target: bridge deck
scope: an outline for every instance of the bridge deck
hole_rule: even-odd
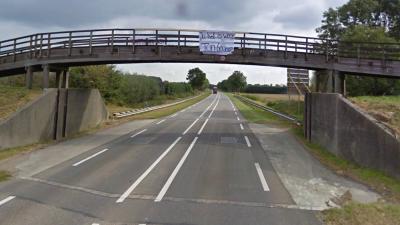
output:
[[[392,77],[398,78],[400,74],[400,45],[376,43],[347,43],[308,37],[253,33],[247,33],[237,32],[235,39],[235,50],[233,54],[225,57],[202,54],[198,49],[199,44],[198,31],[187,30],[119,29],[73,31],[36,34],[0,42],[0,76],[6,76],[24,73],[27,66],[33,66],[33,70],[41,70],[41,66],[48,64],[57,67],[62,67],[116,63],[169,62],[244,64],[253,65],[301,68],[315,70],[330,69],[353,74]]]

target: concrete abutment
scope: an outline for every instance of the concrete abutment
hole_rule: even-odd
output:
[[[22,146],[52,140],[59,140],[63,138],[71,136],[75,134],[97,126],[108,118],[108,113],[100,93],[97,89],[68,89],[62,88],[60,89],[45,89],[43,94],[37,99],[22,108],[16,112],[10,117],[0,123],[0,149]]]

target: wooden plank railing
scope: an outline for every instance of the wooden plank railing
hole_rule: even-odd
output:
[[[199,30],[175,29],[99,29],[95,30],[81,30],[46,33],[41,33],[0,41],[0,57],[14,56],[14,60],[16,60],[16,55],[23,53],[29,53],[31,57],[42,57],[45,52],[47,57],[51,57],[51,49],[62,48],[69,49],[69,54],[71,54],[73,48],[89,47],[91,53],[93,48],[101,46],[110,46],[111,48],[121,46],[126,46],[131,48],[133,53],[135,52],[135,46],[149,45],[160,46],[175,46],[180,49],[183,46],[190,46],[195,47],[199,45],[199,38],[198,34]],[[303,53],[306,59],[311,54],[315,54],[324,55],[327,60],[336,59],[342,57],[362,59],[366,58],[377,59],[384,61],[400,61],[400,45],[391,43],[340,42],[335,40],[320,39],[318,38],[287,35],[272,34],[245,32],[236,32],[235,41],[235,48],[240,49],[257,49],[266,51],[281,51],[285,53],[285,57],[289,52],[296,53]]]

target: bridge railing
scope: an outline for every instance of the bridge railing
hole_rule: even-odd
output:
[[[199,46],[199,39],[198,30],[151,29],[100,29],[96,30],[86,30],[44,33],[35,34],[8,40],[0,41],[0,58],[8,56],[14,56],[15,61],[18,54],[27,53],[32,58],[51,57],[53,49],[68,49],[69,55],[73,55],[73,48],[89,48],[89,54],[92,54],[94,48],[108,46],[113,52],[115,47],[124,46],[129,48],[134,54],[136,46],[157,46],[194,47]],[[305,54],[306,59],[308,54],[315,54],[324,55],[327,60],[336,59],[343,57],[363,59],[364,58],[381,59],[385,61],[392,60],[400,60],[400,45],[387,43],[362,43],[340,42],[333,40],[326,40],[317,38],[285,35],[257,33],[236,32],[235,39],[235,49],[251,49],[264,50],[267,55],[267,51],[280,51],[285,53],[285,57],[289,52]]]

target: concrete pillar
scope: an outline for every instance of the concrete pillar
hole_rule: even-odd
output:
[[[26,84],[26,88],[31,89],[32,89],[33,77],[33,68],[32,66],[28,66],[27,68],[26,66],[26,74],[25,78]]]
[[[341,94],[345,96],[345,75],[343,73],[338,71],[334,71],[333,75],[334,81],[334,92],[337,93]]]
[[[49,65],[42,65],[43,73],[43,89],[48,88],[49,88],[49,76],[50,70]]]
[[[69,88],[69,72],[68,70],[64,70],[63,73],[63,88],[67,88],[65,89]]]
[[[60,89],[62,87],[62,83],[61,80],[62,82],[61,77],[61,71],[56,71],[56,88]]]
[[[326,92],[329,93],[333,93],[334,91],[334,82],[335,82],[334,78],[334,74],[335,72],[331,70],[329,70],[327,71],[327,75]]]

